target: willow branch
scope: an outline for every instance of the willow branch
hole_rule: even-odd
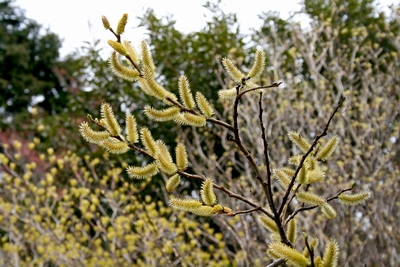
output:
[[[316,137],[313,143],[308,151],[303,155],[301,160],[298,166],[284,195],[280,206],[278,212],[279,215],[281,215],[284,207],[287,201],[292,188],[294,184],[296,178],[306,159],[309,154],[313,151],[315,146],[317,145],[319,140],[324,136],[326,135],[330,124],[334,116],[337,112],[340,107],[343,103],[345,99],[345,97],[343,97],[339,102],[337,106],[334,110],[327,123],[322,133]]]
[[[279,83],[274,83],[268,86],[263,86],[257,87],[242,91],[237,97],[240,99],[244,94],[254,91],[262,89],[272,88],[277,87],[283,83],[281,82],[277,82]]]

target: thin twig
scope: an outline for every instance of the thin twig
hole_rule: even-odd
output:
[[[227,215],[231,216],[235,216],[239,214],[251,213],[252,212],[260,210],[261,207],[260,206],[252,209],[251,209],[239,211],[232,211]]]
[[[312,209],[320,207],[318,205],[314,205],[312,206],[303,207],[296,209],[290,216],[289,215],[285,221],[285,225],[296,216],[299,212],[307,210],[311,210]],[[350,187],[352,188],[348,188],[340,190],[337,194],[327,199],[327,202],[329,202],[333,200],[338,198],[339,195],[347,191],[350,191],[354,188]]]
[[[120,39],[120,35],[116,34],[114,30],[110,27],[109,29],[117,39],[117,43],[118,41],[120,44],[121,37]]]
[[[274,83],[268,86],[263,86],[257,87],[242,91],[241,93],[236,96],[240,99],[244,94],[254,91],[264,89],[278,87],[283,83],[281,82],[277,82],[279,83]]]
[[[309,253],[310,257],[311,265],[311,267],[315,267],[314,262],[314,249],[311,249],[308,242],[307,238],[305,238],[305,244]]]
[[[142,72],[138,65],[135,63],[129,54],[127,54],[126,53],[125,58],[127,58],[129,62],[130,62],[139,73],[139,75],[142,79],[144,77]]]
[[[279,266],[285,262],[285,260],[283,259],[280,259],[276,260],[272,263],[267,266],[268,267],[275,267]]]

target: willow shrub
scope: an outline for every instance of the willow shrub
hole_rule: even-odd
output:
[[[154,202],[152,196],[139,194],[150,181],[144,180],[139,183],[133,183],[123,174],[126,163],[122,162],[119,166],[108,165],[108,172],[98,172],[100,165],[105,165],[110,156],[106,151],[101,158],[92,158],[87,155],[82,158],[70,151],[57,155],[51,147],[43,155],[35,151],[35,146],[39,145],[40,139],[36,138],[29,142],[14,140],[2,143],[3,151],[0,155],[2,177],[0,181],[0,265],[5,266],[172,266],[180,265],[184,267],[187,261],[195,265],[226,266],[230,264],[221,233],[214,233],[210,225],[186,218],[183,213],[177,214],[161,201]],[[205,242],[199,237],[213,235]]]
[[[229,119],[217,117],[211,101],[200,92],[193,94],[188,77],[181,75],[178,81],[179,96],[163,87],[158,80],[157,70],[147,43],[142,40],[139,54],[130,42],[122,39],[128,16],[124,14],[114,31],[107,19],[103,16],[103,26],[112,32],[116,39],[107,41],[113,50],[110,57],[110,65],[113,72],[122,79],[138,83],[141,90],[146,94],[165,104],[165,109],[157,109],[147,105],[143,112],[152,120],[158,123],[172,121],[180,125],[198,128],[220,128],[230,133],[225,139],[233,144],[231,149],[245,156],[247,162],[236,162],[251,166],[252,172],[244,174],[256,178],[258,184],[253,184],[247,190],[263,192],[263,197],[257,199],[246,197],[239,192],[234,191],[235,186],[224,183],[223,177],[207,177],[197,168],[190,169],[189,154],[184,143],[179,142],[174,149],[167,147],[164,141],[153,137],[147,126],[138,126],[134,114],[126,114],[125,119],[125,128],[121,126],[109,103],[102,103],[100,119],[88,115],[89,121],[100,130],[96,130],[87,122],[80,123],[80,131],[85,140],[103,148],[109,153],[124,154],[132,150],[145,158],[141,166],[126,166],[127,175],[134,179],[151,183],[151,178],[159,173],[167,177],[166,190],[171,193],[186,181],[201,182],[201,189],[197,192],[188,192],[189,197],[177,197],[176,193],[170,196],[169,205],[176,210],[189,212],[199,216],[250,216],[256,213],[260,224],[272,235],[265,255],[274,261],[273,265],[277,266],[285,262],[294,266],[337,266],[340,247],[335,240],[324,241],[325,247],[322,254],[315,254],[319,239],[310,237],[305,231],[302,238],[298,238],[302,221],[297,219],[297,215],[311,210],[319,212],[327,219],[334,219],[337,214],[336,210],[330,203],[336,200],[345,205],[359,205],[370,197],[370,191],[350,192],[355,188],[354,184],[340,190],[329,184],[322,192],[315,190],[317,184],[326,183],[326,173],[324,164],[332,155],[340,143],[337,135],[323,140],[335,116],[346,98],[341,98],[327,115],[318,134],[312,142],[295,131],[288,131],[288,138],[298,149],[300,153],[292,156],[286,161],[292,166],[272,169],[268,153],[268,138],[265,133],[265,129],[263,100],[269,91],[279,87],[280,82],[275,82],[267,86],[259,86],[257,82],[265,67],[265,56],[262,50],[256,49],[253,65],[244,72],[235,66],[234,62],[226,57],[222,61],[222,65],[234,84],[233,88],[221,89],[218,94],[221,100],[231,102],[229,108],[234,112]],[[243,142],[243,131],[239,123],[241,98],[258,98],[258,112],[253,116],[257,119],[264,153],[262,158],[255,158],[246,147],[250,144]],[[223,202],[226,198],[217,195],[225,195],[241,204],[233,206]],[[276,193],[273,185],[277,181],[283,194]]]

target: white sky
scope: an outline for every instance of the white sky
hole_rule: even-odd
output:
[[[201,29],[205,24],[204,14],[208,14],[206,9],[202,6],[207,0],[144,0],[140,1],[136,0],[16,0],[15,4],[26,10],[26,16],[49,28],[53,32],[58,34],[63,40],[63,46],[61,50],[61,57],[72,51],[77,47],[83,45],[83,41],[91,41],[98,39],[105,41],[112,38],[111,33],[103,29],[101,21],[101,16],[106,15],[114,29],[118,21],[123,13],[128,13],[130,18],[128,22],[125,38],[137,43],[145,37],[143,29],[130,29],[138,24],[136,17],[140,16],[148,8],[153,8],[157,16],[172,14],[177,22],[177,29],[186,32]],[[300,0],[223,0],[221,6],[225,12],[230,12],[237,13],[243,31],[252,28],[256,28],[260,24],[257,15],[264,11],[279,11],[283,17],[287,17],[289,13],[300,10]],[[399,0],[379,0],[383,7],[395,3],[399,3]]]

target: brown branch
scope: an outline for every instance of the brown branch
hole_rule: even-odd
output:
[[[117,42],[121,43],[120,42],[121,40],[120,35],[116,34],[114,30],[110,27],[109,29],[111,33],[112,32],[115,37],[117,38]]]
[[[312,152],[314,148],[322,137],[326,135],[330,124],[334,116],[337,112],[340,107],[343,103],[345,99],[345,97],[343,97],[339,102],[337,106],[334,110],[327,123],[322,133],[316,137],[313,143],[308,151],[303,155],[301,160],[298,166],[284,195],[280,206],[278,212],[279,215],[281,215],[284,207],[288,199],[291,190],[294,184],[296,178],[306,159],[308,155]]]
[[[141,70],[137,64],[133,61],[129,54],[126,54],[125,57],[134,67],[139,73],[139,75],[142,79],[144,77]]]
[[[265,161],[267,173],[267,178],[266,182],[262,181],[262,177],[258,177],[260,182],[267,197],[269,205],[271,209],[275,214],[276,210],[273,200],[271,185],[271,174],[269,158],[268,151],[268,143],[266,139],[265,132],[265,127],[264,127],[262,115],[263,115],[262,98],[263,93],[260,93],[259,102],[259,120],[261,131],[261,136],[263,143]]]
[[[260,89],[275,87],[279,86],[280,83],[275,83],[269,86],[253,88],[239,93],[241,87],[245,86],[245,80],[243,80],[241,85],[236,86],[237,94],[234,104],[233,125],[234,129],[233,134],[234,132],[234,141],[240,150],[247,159],[255,172],[257,180],[260,182],[262,187],[267,195],[269,204],[271,205],[272,197],[272,193],[273,192],[269,193],[268,186],[263,184],[265,183],[262,180],[262,175],[253,157],[243,144],[240,135],[238,124],[238,109],[240,98],[246,93]],[[280,237],[282,243],[292,246],[291,242],[286,237],[285,231],[279,218],[279,214],[278,214],[274,205],[272,205],[271,208],[273,207],[272,211],[274,215],[272,218],[276,223],[278,227]],[[261,113],[262,111],[262,105],[261,107]]]
[[[274,83],[268,86],[263,86],[257,87],[242,91],[237,97],[240,99],[243,95],[249,92],[250,92],[262,89],[272,88],[277,87],[283,83],[281,82],[277,82],[279,83]]]
[[[311,247],[309,245],[307,238],[305,238],[305,244],[309,253],[310,257],[311,265],[311,267],[315,267],[314,260],[314,249],[311,249]]]
[[[251,213],[252,212],[260,210],[261,207],[260,206],[252,209],[251,209],[239,211],[232,211],[227,214],[230,216],[235,216],[239,214]]]
[[[283,259],[279,259],[277,260],[276,260],[272,263],[267,266],[268,267],[276,267],[281,265],[286,261]]]
[[[234,131],[234,127],[227,123],[214,118],[208,118],[207,121],[211,122],[218,125],[222,126],[227,129],[231,131]]]
[[[264,154],[265,161],[267,173],[266,182],[262,181],[262,177],[257,177],[262,186],[265,193],[267,197],[269,206],[274,215],[274,220],[279,232],[282,242],[290,245],[290,241],[287,239],[282,222],[278,213],[277,212],[276,207],[274,203],[272,190],[271,183],[271,172],[268,151],[268,143],[266,139],[265,133],[265,129],[262,116],[263,115],[262,98],[263,93],[260,91],[259,104],[259,120],[261,132],[261,138],[263,142]]]

